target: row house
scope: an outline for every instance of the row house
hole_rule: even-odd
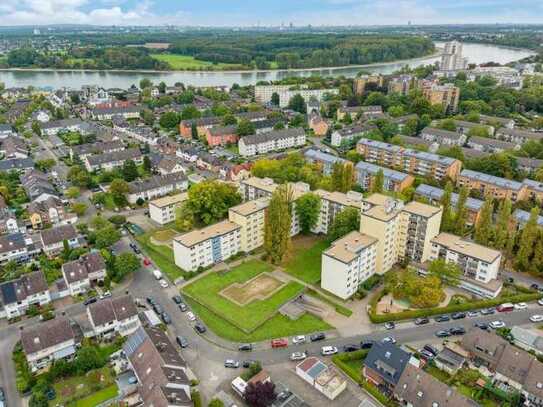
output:
[[[17,279],[0,284],[0,295],[4,309],[3,313],[6,318],[10,319],[24,315],[27,310],[30,306],[42,306],[51,302],[51,298],[48,285],[44,275],[41,271],[37,271],[25,274]]]
[[[375,125],[367,124],[357,125],[347,126],[341,129],[333,131],[331,137],[331,145],[334,146],[339,147],[346,143],[348,143],[359,138],[367,136],[370,133],[378,129]]]
[[[166,332],[157,327],[140,327],[131,335],[123,346],[123,350],[138,381],[138,390],[144,405],[159,407],[190,407],[194,406],[191,396],[191,382],[187,375],[187,364],[177,351]]]
[[[165,157],[160,160],[156,166],[156,168],[160,175],[166,175],[178,173],[186,173],[186,169],[180,163],[178,158],[174,156]]]
[[[481,114],[479,116],[479,122],[486,125],[491,126],[495,129],[499,127],[510,129],[515,129],[515,122],[513,119],[494,116],[490,116]]]
[[[444,260],[448,263],[452,263],[458,266],[463,274],[458,286],[478,296],[488,298],[494,298],[498,296],[502,288],[502,284],[498,277],[501,260],[501,252],[475,243],[458,236],[447,233],[441,233],[431,240],[432,249],[429,261],[440,259]]]
[[[383,176],[383,189],[392,192],[400,192],[412,185],[414,181],[414,177],[410,175],[384,167],[379,166],[368,162],[361,161],[355,166],[356,178],[356,182],[366,191],[371,190],[377,175],[381,172]]]
[[[260,134],[246,136],[241,138],[238,144],[239,152],[240,155],[246,157],[260,154],[264,154],[275,151],[284,150],[290,148],[301,147],[305,145],[306,141],[306,132],[301,128],[290,128],[288,129],[278,130]]]
[[[463,133],[450,131],[432,127],[425,127],[421,132],[420,136],[422,139],[432,143],[434,142],[444,146],[461,146],[466,142],[466,137]]]
[[[0,195],[0,235],[7,234],[13,234],[27,231],[23,221],[18,220],[14,211],[11,210],[5,203],[4,199]]]
[[[58,133],[71,131],[76,132],[80,132],[84,133],[88,128],[87,123],[77,118],[66,119],[46,122],[44,123],[40,123],[40,128],[43,135],[50,136],[56,136]]]
[[[1,140],[0,148],[0,153],[4,155],[3,159],[23,159],[29,157],[29,151],[28,146],[25,141],[21,138],[16,136],[11,136]]]
[[[129,137],[138,141],[142,143],[147,144],[154,147],[157,143],[159,138],[158,134],[154,131],[152,127],[146,126],[132,126],[122,131]]]
[[[527,173],[533,173],[535,172],[542,167],[543,167],[543,159],[537,159],[525,157],[516,157],[517,165],[518,165],[518,169]]]
[[[378,105],[374,105],[372,106],[343,106],[338,108],[336,112],[336,116],[338,121],[343,121],[348,114],[353,121],[359,118],[364,119],[371,115],[378,114],[383,114],[382,106]]]
[[[175,155],[180,158],[187,162],[194,163],[198,160],[198,157],[200,153],[200,150],[194,147],[185,145],[181,145],[176,151]]]
[[[73,225],[63,225],[40,231],[40,239],[43,252],[50,257],[60,253],[64,248],[64,242],[66,242],[70,249],[76,248],[81,246],[82,242],[77,231]]]
[[[100,142],[71,146],[69,151],[71,160],[77,159],[84,160],[88,156],[97,154],[101,154],[117,152],[123,151],[125,147],[121,140],[114,140],[109,142]]]
[[[515,209],[512,215],[515,225],[518,230],[522,229],[528,222],[530,218],[531,213],[530,212],[519,209]],[[543,226],[543,216],[538,216],[537,221],[538,226]]]
[[[8,172],[13,171],[20,173],[24,173],[29,171],[33,169],[35,164],[32,158],[18,158],[6,159],[0,160],[0,171],[4,172]]]
[[[179,127],[180,134],[183,138],[188,140],[192,139],[192,128],[195,127],[198,135],[198,137],[204,137],[207,130],[213,127],[221,124],[223,119],[217,116],[211,117],[205,117],[197,119],[188,120],[184,120],[180,122]]]
[[[458,178],[457,183],[460,187],[464,186],[471,190],[477,190],[484,196],[489,195],[496,199],[503,199],[507,198],[514,202],[520,201],[526,199],[527,194],[527,190],[525,185],[519,182],[482,173],[470,170],[463,170]]]
[[[357,142],[357,152],[363,156],[365,161],[404,171],[410,174],[426,177],[432,177],[440,180],[446,177],[455,180],[460,172],[462,163],[458,160],[448,157],[426,152],[418,151],[407,148],[378,141],[363,138]]]
[[[170,196],[167,196],[153,200],[149,202],[149,215],[152,220],[162,225],[172,222],[176,219],[176,211],[188,198],[188,193],[185,192]]]
[[[526,188],[526,199],[529,199],[535,201],[543,202],[543,183],[533,180],[527,178],[522,181],[522,185]]]
[[[10,124],[9,124],[4,123],[0,124],[0,140],[2,140],[6,139],[10,137],[16,136],[16,133],[13,128]]]
[[[32,202],[41,202],[51,198],[58,198],[59,195],[54,186],[50,182],[48,176],[44,173],[38,170],[32,169],[20,177],[21,184],[27,195]]]
[[[138,148],[128,148],[128,149],[95,155],[86,156],[83,161],[86,168],[89,172],[97,171],[101,170],[105,171],[109,171],[123,166],[125,161],[132,160],[138,165],[143,163],[143,155]]]
[[[330,400],[336,399],[347,387],[347,382],[335,367],[330,367],[328,366],[316,357],[310,356],[296,365],[295,371],[297,375]]]
[[[103,299],[88,306],[86,311],[92,330],[86,335],[101,338],[110,338],[116,335],[123,337],[133,334],[141,325],[136,305],[130,295]]]
[[[69,290],[71,296],[75,296],[83,294],[100,282],[103,282],[106,276],[106,266],[105,261],[99,252],[92,252],[82,256],[79,259],[62,264],[62,272],[64,281]]]
[[[331,154],[322,152],[322,151],[314,149],[309,149],[304,153],[304,157],[306,161],[313,164],[317,164],[321,167],[322,173],[325,177],[331,175],[336,164],[342,164],[347,163],[347,160]]]
[[[210,147],[223,146],[229,144],[233,144],[237,143],[239,138],[237,132],[237,125],[230,125],[228,126],[216,126],[206,129],[205,133],[206,141]]]
[[[0,265],[3,265],[11,261],[18,263],[24,263],[39,253],[41,249],[41,245],[34,242],[31,236],[25,234],[19,231],[15,233],[0,236]]]
[[[48,197],[47,199],[40,201],[34,201],[29,204],[26,209],[33,229],[42,229],[49,226],[63,224],[74,224],[77,220],[77,215],[67,212],[61,200],[56,197]]]
[[[196,166],[197,168],[209,171],[216,173],[220,172],[223,165],[223,160],[215,155],[207,152],[200,152],[196,161]]]
[[[521,147],[519,145],[505,141],[497,139],[493,139],[484,137],[473,136],[468,139],[467,145],[471,148],[485,153],[497,153],[502,152],[508,150],[517,150]]]
[[[220,174],[222,178],[228,181],[239,182],[243,180],[251,177],[251,170],[253,163],[249,162],[241,164],[233,164],[229,162],[225,162],[222,169],[220,170]]]
[[[487,132],[488,137],[492,137],[494,134],[494,129],[492,126],[488,126],[483,124],[466,121],[460,120],[453,120],[456,127],[456,132],[457,132],[467,136],[470,131],[471,130],[477,128],[484,128]]]
[[[444,190],[440,188],[425,184],[420,184],[415,191],[415,196],[423,199],[432,205],[439,205],[444,194]],[[483,200],[468,197],[465,203],[465,207],[467,211],[467,217],[466,222],[469,226],[473,226],[478,222],[481,211],[484,204]],[[459,194],[453,192],[451,195],[451,204],[454,208],[458,204]]]
[[[68,318],[59,316],[54,319],[40,323],[27,327],[21,331],[21,344],[29,366],[33,373],[50,366],[55,362],[61,360],[69,359],[75,356],[76,350],[79,345],[76,332]]]
[[[144,180],[130,182],[129,184],[128,202],[132,204],[136,203],[139,199],[150,200],[162,197],[177,191],[186,191],[188,188],[188,181],[186,176],[182,172],[165,175],[156,175]]]
[[[142,108],[138,106],[128,106],[126,107],[97,108],[92,110],[91,115],[93,119],[101,121],[110,120],[115,116],[121,116],[127,119],[139,119]]]
[[[532,132],[524,130],[505,128],[500,128],[496,130],[495,139],[503,140],[519,145],[521,145],[529,141],[535,141],[540,142],[543,138],[543,133]]]

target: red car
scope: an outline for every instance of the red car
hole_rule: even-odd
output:
[[[143,262],[144,266],[148,267],[149,266],[151,265],[151,261],[147,258],[144,258]]]
[[[272,349],[273,348],[279,348],[288,347],[288,339],[286,338],[280,338],[278,339],[273,339],[271,342]]]

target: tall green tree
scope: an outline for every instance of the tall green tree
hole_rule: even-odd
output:
[[[321,205],[321,201],[320,197],[313,193],[310,192],[303,195],[296,200],[295,206],[295,210],[300,226],[302,234],[308,234],[318,221]]]
[[[288,108],[295,111],[300,113],[305,114],[307,109],[306,105],[305,100],[300,94],[296,94],[289,100],[288,107]]]
[[[275,92],[273,92],[271,98],[271,103],[276,106],[279,106],[280,100],[279,94]]]
[[[534,247],[539,234],[538,226],[539,208],[532,208],[529,220],[521,231],[515,264],[519,271],[530,271],[532,256],[534,252]]]
[[[450,232],[452,228],[453,224],[453,219],[452,206],[451,202],[452,198],[453,186],[449,180],[446,185],[442,196],[440,200],[440,205],[441,203],[443,213],[442,214],[441,227],[441,231]]]
[[[198,132],[197,128],[196,123],[192,123],[191,126],[191,136],[193,140],[198,140]]]
[[[440,279],[442,283],[454,286],[457,286],[460,280],[459,280],[462,273],[460,269],[456,264],[447,262],[443,259],[436,259],[430,263],[428,269],[428,273]]]
[[[138,171],[135,162],[132,160],[126,160],[123,164],[122,170],[121,170],[123,178],[125,181],[129,182],[133,181],[138,178]]]
[[[346,208],[336,215],[328,231],[328,240],[333,241],[338,239],[346,235],[352,231],[359,230],[360,226],[360,210],[354,208]]]
[[[460,188],[457,204],[455,210],[454,225],[453,229],[454,233],[460,236],[464,235],[466,231],[466,227],[468,212],[466,204],[468,198],[469,190],[464,186]]]
[[[291,213],[292,201],[292,188],[287,184],[282,184],[273,193],[266,214],[264,240],[264,247],[267,257],[273,264],[277,264],[281,263],[290,246]]]
[[[493,247],[499,250],[505,250],[511,232],[510,230],[511,220],[512,202],[507,198],[500,202],[498,209],[498,211],[496,223],[496,227]]]
[[[474,240],[481,245],[488,246],[491,242],[493,238],[494,231],[493,224],[493,199],[489,195],[486,199],[481,211],[479,222],[477,222],[475,229]]]
[[[127,182],[121,179],[116,178],[112,181],[109,188],[109,191],[112,195],[114,200],[117,205],[122,206],[126,203],[126,195],[129,191],[129,186]]]
[[[237,135],[241,137],[254,134],[256,130],[254,124],[248,120],[247,119],[243,119],[242,121],[241,119],[237,126]]]
[[[143,168],[146,173],[151,173],[152,169],[152,164],[150,159],[148,155],[145,155],[143,161]]]
[[[375,193],[381,193],[383,192],[384,184],[384,174],[382,169],[380,169],[376,174],[371,185],[370,192]]]
[[[241,202],[241,197],[235,187],[229,184],[213,180],[199,183],[189,188],[187,204],[194,216],[198,221],[208,225],[223,219],[227,216],[229,208],[238,204]]]

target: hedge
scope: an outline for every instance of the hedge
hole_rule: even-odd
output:
[[[372,323],[383,323],[391,321],[396,321],[430,316],[457,312],[461,312],[484,308],[493,307],[497,306],[503,303],[514,303],[535,301],[543,297],[542,294],[533,292],[504,297],[500,297],[493,299],[480,300],[468,303],[448,305],[449,306],[422,309],[416,310],[409,310],[396,313],[386,314],[376,314],[375,311],[378,301],[385,295],[385,290],[381,290],[374,295],[369,302],[370,308],[368,313]]]

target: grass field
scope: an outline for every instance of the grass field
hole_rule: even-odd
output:
[[[187,70],[210,69],[216,69],[218,70],[236,66],[237,65],[231,64],[221,63],[215,64],[211,62],[207,61],[198,60],[191,56],[184,55],[170,54],[151,54],[151,58],[152,57],[157,60],[168,63],[173,70]]]
[[[101,390],[85,398],[79,400],[71,404],[75,407],[93,407],[113,398],[117,396],[118,392],[118,388],[116,384],[114,384]]]
[[[179,233],[172,229],[166,229],[164,230],[160,230],[153,233],[152,236],[155,241],[158,242],[165,244],[172,244],[172,241],[175,236],[179,235]]]
[[[310,284],[316,284],[320,281],[322,260],[321,259],[321,253],[330,246],[327,241],[320,237],[314,236],[300,236],[293,239],[291,251],[284,263],[284,267],[286,272]]]
[[[84,375],[65,378],[53,384],[56,394],[56,398],[49,403],[50,406],[62,405],[73,406],[78,405],[89,406],[97,404],[78,404],[77,402],[88,397],[94,396],[96,393],[105,389],[112,388],[104,394],[108,396],[101,401],[107,400],[116,394],[117,388],[110,369],[106,367],[101,369],[92,370]]]
[[[304,286],[295,282],[289,282],[275,293],[265,300],[255,300],[243,306],[240,306],[218,294],[222,290],[234,283],[243,283],[264,272],[272,272],[272,266],[262,261],[253,260],[242,264],[224,274],[212,273],[187,286],[183,290],[187,295],[197,300],[218,315],[247,332],[251,332],[276,313],[279,307],[303,291]]]
[[[175,265],[173,250],[167,246],[156,246],[149,241],[150,237],[154,232],[149,232],[135,237],[140,244],[145,254],[150,257],[153,261],[159,267],[161,271],[165,273],[172,282],[181,277],[186,277],[189,275],[180,268]]]

